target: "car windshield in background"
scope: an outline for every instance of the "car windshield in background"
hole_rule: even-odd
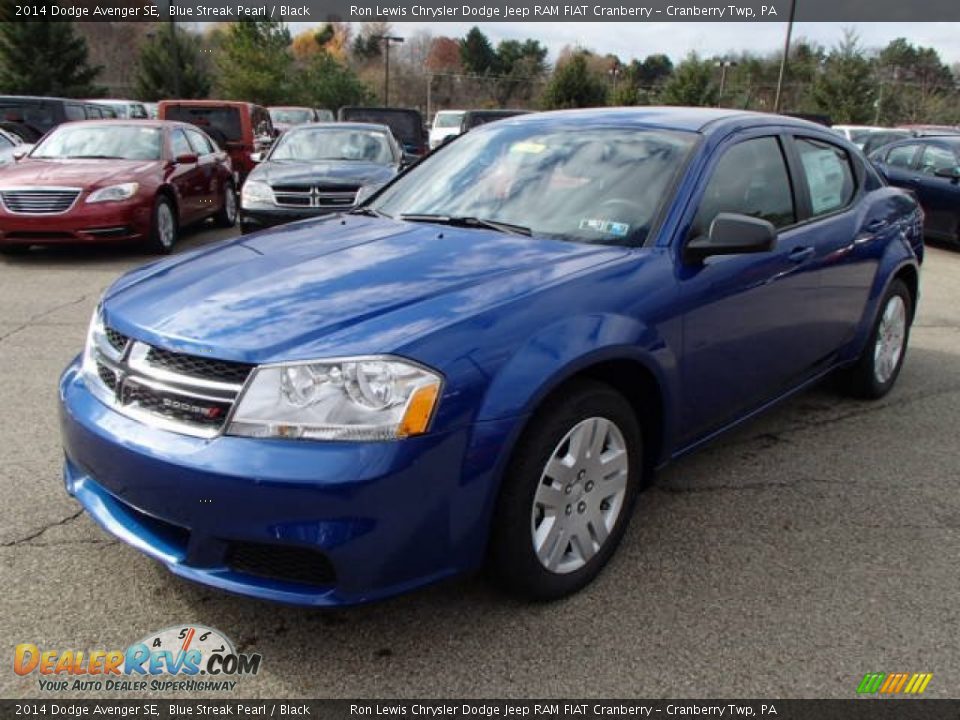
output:
[[[538,124],[495,126],[467,135],[441,152],[426,159],[385,190],[371,208],[392,217],[433,216],[448,220],[469,219],[529,228],[533,234],[591,243],[642,245],[678,171],[697,137],[690,133],[634,128],[548,128]]]
[[[331,160],[354,161],[364,161],[386,165],[394,161],[389,144],[384,133],[375,131],[326,128],[319,128],[295,129],[281,136],[269,158],[272,161],[327,161]]]
[[[282,123],[292,125],[307,123],[313,120],[313,111],[306,109],[284,108],[283,109],[276,108],[268,110],[273,123]]]
[[[242,133],[240,113],[237,107],[173,105],[167,108],[165,119],[186,122],[205,129],[212,129],[222,134],[227,141],[242,141]]]
[[[62,126],[56,130],[37,146],[31,154],[31,158],[52,159],[104,158],[134,160],[157,160],[161,158],[161,132],[157,128],[128,125],[111,124],[110,125],[84,126]]]
[[[419,144],[423,131],[417,113],[400,110],[387,110],[352,108],[342,114],[341,120],[347,122],[370,123],[387,125],[398,139],[405,144]]]
[[[25,124],[44,132],[57,123],[52,105],[48,103],[5,99],[0,102],[0,120]]]
[[[464,113],[438,113],[435,123],[435,127],[440,128],[458,128],[461,122]]]

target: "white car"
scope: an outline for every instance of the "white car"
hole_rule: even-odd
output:
[[[431,150],[442,144],[446,138],[460,134],[462,118],[466,112],[462,110],[444,110],[436,112],[433,123],[429,133],[429,146]]]
[[[877,126],[857,125],[833,125],[830,129],[852,142],[862,149],[869,135],[878,132],[890,130],[889,128]]]
[[[149,119],[149,114],[143,102],[123,99],[92,99],[87,102],[112,108],[115,113],[117,118],[124,119]]]

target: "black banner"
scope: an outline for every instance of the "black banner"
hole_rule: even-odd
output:
[[[360,718],[398,718],[470,720],[512,720],[516,718],[542,718],[556,720],[631,718],[636,719],[689,720],[693,718],[773,718],[783,720],[960,720],[960,701],[912,699],[790,700],[488,700],[229,700],[106,700],[0,700],[0,716],[5,720],[20,718],[42,718],[46,720],[71,720],[75,718],[150,718],[158,720],[185,720],[189,718],[239,718],[244,720],[262,718],[324,718],[328,720],[354,720]]]
[[[5,20],[34,21],[153,21],[170,19],[188,22],[214,22],[270,19],[309,22],[329,21],[454,22],[787,22],[793,0],[593,0],[585,4],[549,3],[542,0],[348,0],[34,0],[4,0],[2,12]],[[837,22],[960,21],[960,1],[951,0],[795,0],[795,19],[800,22]]]

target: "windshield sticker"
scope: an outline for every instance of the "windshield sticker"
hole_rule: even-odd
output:
[[[531,142],[519,142],[512,145],[509,152],[532,154],[538,154],[543,152],[546,148],[546,144]]]
[[[592,219],[586,218],[581,220],[579,227],[582,230],[590,230],[601,233],[618,237],[624,237],[629,233],[630,224],[601,219]]]

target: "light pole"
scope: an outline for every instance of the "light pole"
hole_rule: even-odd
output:
[[[618,78],[621,73],[622,68],[619,62],[615,62],[608,71],[612,79],[612,87],[614,95],[616,95]]]
[[[726,60],[715,61],[714,66],[721,68],[721,77],[718,95],[717,106],[720,107],[722,103],[722,99],[725,87],[727,70],[730,67],[734,67],[738,64],[736,61]]]
[[[384,76],[384,106],[389,106],[389,75],[390,43],[401,43],[405,41],[403,37],[384,35],[379,35],[378,37],[384,44],[385,71]]]
[[[781,110],[781,103],[782,91],[788,59],[796,8],[796,0],[791,0],[790,9],[783,54],[780,67],[774,105],[774,112],[778,114]]]

